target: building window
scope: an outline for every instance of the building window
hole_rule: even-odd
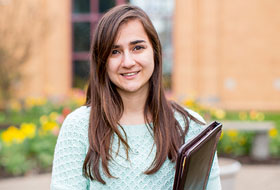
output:
[[[90,29],[91,23],[89,22],[75,22],[77,23],[73,23],[73,51],[76,52],[85,52],[89,51],[90,47]]]
[[[87,85],[87,81],[89,76],[89,54],[91,38],[96,25],[98,21],[105,12],[109,9],[116,5],[122,4],[128,2],[128,0],[72,0],[72,87],[77,88],[83,88]]]
[[[114,7],[116,4],[115,0],[106,0],[104,1],[100,0],[99,3],[99,12],[102,13],[106,12],[106,11],[112,7]]]
[[[72,12],[75,14],[90,13],[90,0],[73,0],[73,8]]]

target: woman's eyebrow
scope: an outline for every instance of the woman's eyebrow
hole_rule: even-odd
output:
[[[112,45],[112,49],[118,49],[120,46],[121,45]]]
[[[144,40],[137,40],[130,42],[130,45],[134,45],[140,43],[144,43],[142,42],[146,43],[146,41]]]
[[[136,41],[132,41],[128,44],[133,45],[140,43],[146,43],[146,41],[144,40],[134,40]],[[120,45],[114,45],[116,44],[112,45],[112,49],[117,49],[121,47]]]

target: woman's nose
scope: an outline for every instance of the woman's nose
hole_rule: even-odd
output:
[[[133,60],[133,55],[131,55],[131,52],[124,52],[123,56],[122,65],[124,67],[128,68],[133,67],[136,63],[134,59]]]

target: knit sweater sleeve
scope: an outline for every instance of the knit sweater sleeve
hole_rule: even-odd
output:
[[[68,115],[63,124],[60,131],[56,145],[53,163],[51,185],[51,190],[85,190],[88,188],[89,182],[83,175],[82,168],[85,157],[87,150],[87,144],[88,114],[85,114],[87,107],[81,107]]]
[[[220,173],[220,169],[219,169],[217,153],[215,153],[214,159],[213,161],[212,168],[211,168],[208,182],[206,190],[221,190]],[[195,122],[191,120],[189,125],[189,129],[185,139],[186,142],[190,140],[199,134],[206,126],[207,125],[202,125]],[[190,114],[200,121],[204,123],[206,123],[204,119],[197,113],[189,109],[186,110],[190,113],[188,114]],[[181,123],[184,121],[180,118],[179,121]]]

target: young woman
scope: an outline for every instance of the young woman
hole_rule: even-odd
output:
[[[202,130],[204,121],[198,114],[188,109],[183,108],[177,104],[169,101],[165,98],[162,83],[162,53],[159,38],[149,18],[140,8],[129,5],[121,5],[112,9],[103,16],[99,22],[91,45],[91,66],[89,87],[87,93],[87,103],[70,114],[63,123],[56,146],[53,165],[51,189],[61,189],[122,190],[148,189],[159,190],[171,190],[173,185],[175,170],[175,163],[179,147],[186,141],[192,138]],[[207,188],[209,190],[220,190],[219,168],[216,155],[215,157]]]

